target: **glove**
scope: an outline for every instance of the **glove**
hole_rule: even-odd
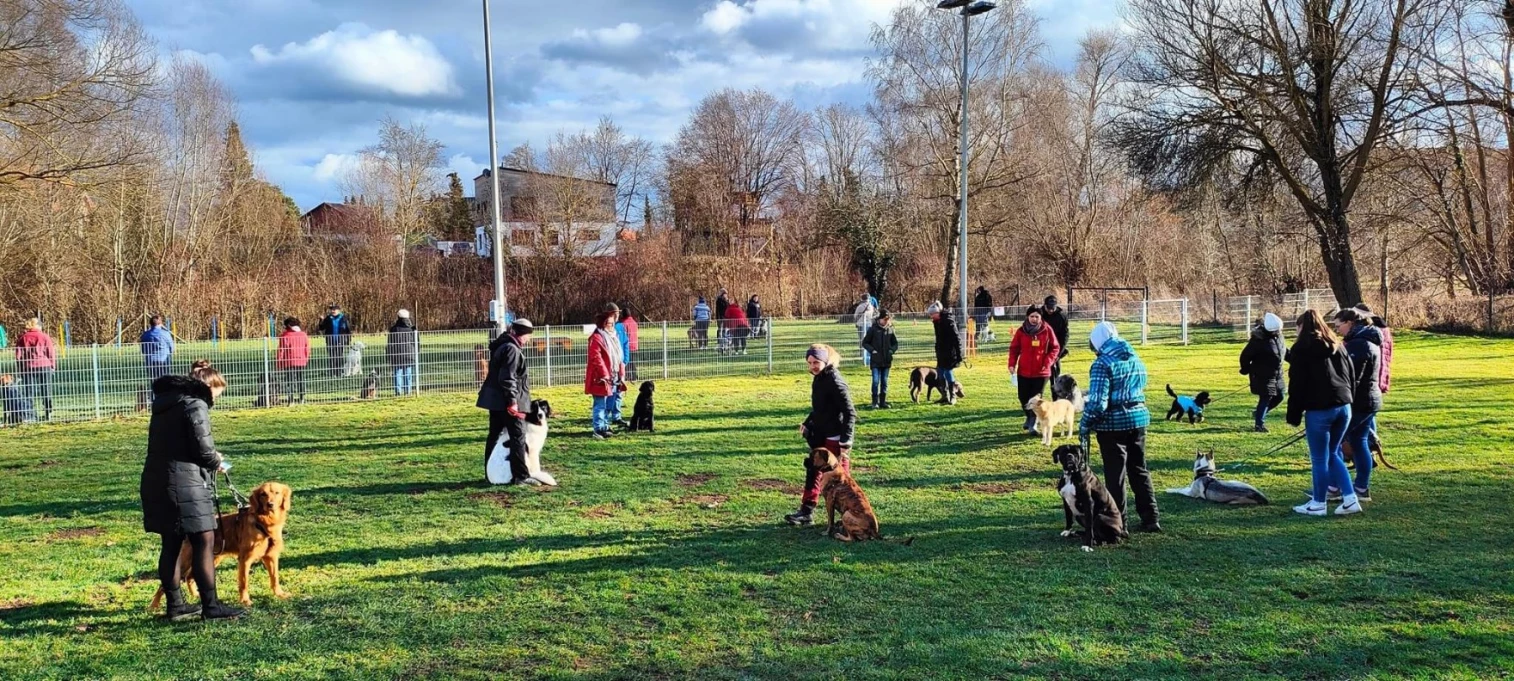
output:
[[[520,411],[514,403],[513,403],[508,406],[506,411],[510,416],[521,419],[525,418],[525,414]]]
[[[620,382],[617,387],[618,392],[623,393],[628,392],[628,386],[625,382]]]

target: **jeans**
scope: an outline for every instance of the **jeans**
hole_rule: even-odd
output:
[[[591,410],[591,427],[594,432],[603,432],[609,430],[610,416],[610,409],[612,396],[593,396]]]
[[[871,389],[873,402],[875,405],[886,402],[888,387],[890,368],[883,368],[873,367],[871,371],[872,378]]]
[[[945,369],[938,367],[937,370],[938,377],[945,391],[950,391],[952,386],[955,382],[953,369]]]
[[[859,328],[858,331],[860,355],[864,366],[870,366],[870,352],[860,344],[865,340],[868,329],[863,328]]]
[[[1305,435],[1310,454],[1312,473],[1312,487],[1311,498],[1313,502],[1323,504],[1327,498],[1328,487],[1335,486],[1344,494],[1351,482],[1341,452],[1341,444],[1344,440],[1351,417],[1351,405],[1342,405],[1329,409],[1305,411]]]
[[[44,420],[50,420],[53,408],[52,389],[52,382],[55,370],[51,368],[24,368],[20,372],[26,398],[34,414],[41,413]],[[42,404],[42,409],[36,408],[39,400]]]
[[[1145,428],[1130,430],[1095,433],[1102,459],[1106,487],[1129,524],[1129,517],[1126,513],[1126,482],[1128,478],[1131,489],[1134,493],[1138,513],[1142,522],[1148,524],[1158,524],[1159,516],[1154,489],[1146,462],[1145,449]]]
[[[1281,404],[1284,398],[1283,395],[1262,395],[1258,397],[1258,403],[1256,408],[1253,413],[1255,426],[1263,426],[1266,418],[1269,412]]]
[[[607,398],[607,419],[608,423],[612,423],[623,420],[622,409],[625,393],[619,392],[617,387],[616,392]]]
[[[394,388],[396,396],[400,396],[413,394],[417,388],[416,367],[410,366],[408,367],[396,367],[394,370]]]
[[[1354,417],[1346,432],[1345,441],[1352,445],[1356,469],[1354,485],[1357,490],[1368,490],[1374,463],[1370,445],[1370,436],[1376,429],[1375,412],[1360,416]]]
[[[694,338],[694,346],[702,350],[708,346],[708,335],[710,323],[707,319],[703,321],[695,321],[693,326]]]

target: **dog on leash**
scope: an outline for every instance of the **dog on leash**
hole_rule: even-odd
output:
[[[939,392],[943,400],[947,394],[947,387],[943,385],[936,368],[923,366],[914,368],[910,374],[909,389],[912,402],[918,403],[923,392],[926,402],[931,401],[932,391]],[[956,398],[963,398],[964,394],[960,383],[954,383],[950,388]]]
[[[1194,479],[1189,487],[1167,489],[1166,492],[1217,503],[1232,505],[1268,505],[1269,501],[1262,492],[1250,485],[1242,482],[1221,480],[1216,477],[1217,471],[1212,448],[1208,453],[1197,452],[1193,466],[1194,472]]]
[[[482,345],[474,345],[474,354],[475,384],[482,385],[487,377],[489,366],[489,356],[486,346]]]
[[[824,532],[833,538],[845,542],[872,540],[886,540],[880,531],[877,517],[866,495],[853,477],[840,466],[840,456],[824,448],[815,448],[811,454],[810,465],[820,473],[821,493],[826,505],[828,521]],[[912,544],[913,537],[900,542],[906,545]]]
[[[1051,391],[1053,400],[1066,400],[1072,402],[1075,412],[1080,412],[1084,409],[1085,398],[1075,378],[1069,374],[1060,374],[1053,382]]]
[[[1369,433],[1369,442],[1368,446],[1373,455],[1375,464],[1396,471],[1400,470],[1388,461],[1382,448],[1380,440],[1375,433]],[[1355,469],[1355,454],[1353,445],[1348,442],[1342,442],[1342,452],[1349,469]]]
[[[1054,429],[1058,426],[1065,426],[1065,437],[1072,437],[1076,426],[1076,419],[1074,406],[1072,402],[1064,399],[1048,401],[1037,395],[1029,400],[1025,405],[1025,409],[1032,411],[1035,415],[1037,420],[1036,426],[1041,435],[1042,445],[1051,447],[1054,436]]]
[[[367,400],[376,398],[378,385],[378,374],[377,370],[373,370],[365,379],[360,391],[360,399]]]
[[[1075,533],[1074,520],[1082,527],[1082,551],[1089,552],[1097,545],[1116,545],[1128,536],[1120,510],[1107,490],[1086,463],[1083,449],[1076,445],[1063,445],[1053,452],[1053,461],[1063,467],[1063,473],[1056,483],[1056,488],[1062,498],[1066,525],[1061,537],[1070,537]]]
[[[235,556],[238,562],[238,590],[240,603],[251,605],[248,580],[253,562],[261,562],[269,576],[271,592],[278,598],[288,598],[290,594],[280,583],[278,563],[284,547],[283,529],[287,520],[292,494],[291,488],[281,483],[265,482],[254,489],[248,499],[249,507],[219,516],[216,533],[214,562],[218,564],[224,558]],[[192,577],[190,547],[186,540],[179,556],[180,568],[189,593],[193,594],[195,587]],[[161,585],[151,602],[150,609],[157,610],[164,594]]]
[[[649,380],[641,383],[639,387],[639,393],[635,403],[629,429],[631,431],[639,431],[654,432],[655,421],[654,408],[654,395],[656,388],[655,383]]]
[[[1173,397],[1173,402],[1164,420],[1176,420],[1180,421],[1186,416],[1190,424],[1204,421],[1204,408],[1212,401],[1210,395],[1207,391],[1200,392],[1192,397],[1180,396],[1175,393],[1169,384],[1166,384],[1166,392]]]
[[[355,377],[363,374],[363,353],[367,346],[360,341],[353,340],[349,345],[345,355],[341,373],[342,377]]]
[[[529,475],[522,483],[529,485],[557,486],[556,478],[541,468],[541,454],[549,431],[548,422],[552,416],[552,407],[546,399],[532,400],[530,412],[526,416],[523,428],[526,445],[526,465]]]

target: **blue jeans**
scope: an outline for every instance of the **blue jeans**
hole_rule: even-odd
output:
[[[1269,412],[1281,404],[1284,398],[1282,395],[1263,395],[1258,397],[1258,403],[1256,408],[1253,413],[1255,425],[1262,427]]]
[[[954,370],[950,369],[944,369],[938,368],[937,370],[938,376],[946,390],[950,390],[950,386],[955,383],[954,374]]]
[[[882,369],[874,367],[871,372],[872,376],[872,382],[871,386],[872,394],[872,399],[875,404],[884,401],[888,389],[889,369]]]
[[[870,352],[865,348],[861,346],[862,341],[866,338],[867,329],[858,328],[860,357],[864,366],[870,366]]]
[[[396,396],[413,394],[417,386],[416,375],[416,367],[411,366],[409,367],[396,367],[394,370],[394,388]]]
[[[594,396],[591,411],[591,423],[593,431],[600,432],[609,430],[610,417],[609,416],[612,397],[606,396],[607,397]]]
[[[1341,454],[1341,444],[1344,440],[1351,417],[1351,405],[1343,405],[1330,409],[1305,411],[1305,435],[1310,454],[1312,473],[1312,500],[1316,503],[1324,503],[1328,494],[1328,487],[1335,486],[1344,493],[1351,481]]]
[[[608,399],[607,409],[608,411],[608,422],[612,423],[616,421],[622,420],[622,407],[624,400],[624,393],[616,391]]]
[[[1373,458],[1369,445],[1369,434],[1376,429],[1375,412],[1353,419],[1346,432],[1345,441],[1352,445],[1356,471],[1354,484],[1357,490],[1368,490],[1374,463]]]

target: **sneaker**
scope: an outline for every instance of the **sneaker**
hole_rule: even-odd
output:
[[[1308,516],[1323,517],[1327,515],[1327,507],[1325,503],[1311,500],[1304,504],[1293,507],[1294,512]]]
[[[784,517],[785,522],[791,525],[802,526],[806,526],[812,524],[812,510],[801,508],[799,511],[789,514]]]
[[[891,408],[891,406],[887,401],[879,403],[878,408],[886,410]]]
[[[613,433],[607,429],[605,430],[594,431],[592,434],[595,439],[601,440],[605,440],[609,439],[613,437]]]
[[[1331,486],[1327,488],[1327,502],[1337,502],[1341,500],[1341,491],[1337,488]]]
[[[1360,503],[1359,497],[1354,494],[1345,498],[1341,504],[1333,513],[1340,516],[1350,515],[1362,512],[1363,508]]]
[[[1372,501],[1369,490],[1361,488],[1354,488],[1359,501],[1364,502],[1368,502]]]
[[[188,620],[200,615],[203,607],[198,603],[187,603],[184,598],[182,589],[164,593],[167,601],[166,610],[162,619],[174,622],[180,622]]]

